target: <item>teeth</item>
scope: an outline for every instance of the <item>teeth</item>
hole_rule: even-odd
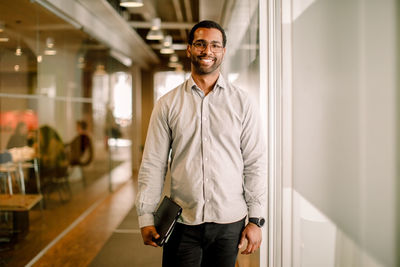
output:
[[[201,59],[203,61],[208,63],[213,61],[211,60],[213,59]]]

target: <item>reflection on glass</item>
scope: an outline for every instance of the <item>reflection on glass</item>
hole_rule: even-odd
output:
[[[11,266],[23,266],[51,241],[74,221],[81,211],[90,207],[94,201],[108,192],[108,179],[111,169],[130,161],[130,142],[116,141],[121,146],[117,154],[105,141],[107,113],[113,117],[113,112],[106,113],[111,102],[115,108],[115,117],[112,121],[112,135],[117,136],[129,136],[132,113],[131,95],[132,79],[127,68],[122,64],[111,58],[109,49],[83,32],[73,27],[35,2],[17,0],[13,1],[0,1],[0,152],[6,151],[13,157],[9,164],[13,169],[10,182],[4,183],[2,172],[0,176],[0,194],[8,193],[37,195],[41,193],[45,199],[40,205],[45,211],[41,211],[39,206],[34,206],[29,212],[30,228],[19,236],[13,235],[13,222],[11,216],[0,211],[0,233],[12,233],[6,236],[1,235],[0,239],[10,241],[6,261]],[[0,266],[3,262],[4,255],[0,247]],[[117,183],[126,181],[123,176]],[[4,227],[12,227],[7,231],[3,232]],[[116,77],[112,84],[110,77]],[[93,190],[95,184],[100,185]]]

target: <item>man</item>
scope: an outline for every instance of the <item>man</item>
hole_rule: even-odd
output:
[[[153,213],[161,197],[169,156],[171,175],[171,198],[184,209],[174,230],[163,251],[163,266],[219,266],[234,266],[239,248],[244,247],[245,241],[248,243],[241,254],[250,254],[257,250],[261,243],[261,230],[266,199],[266,149],[264,144],[257,112],[246,93],[226,82],[219,71],[226,49],[226,36],[221,26],[211,21],[202,21],[194,26],[189,35],[187,54],[191,61],[191,77],[181,85],[162,97],[155,106],[151,118],[142,162],[139,174],[139,191],[136,203],[143,240],[146,245],[157,246],[153,239],[160,238],[155,228]],[[251,221],[245,226],[246,215]]]

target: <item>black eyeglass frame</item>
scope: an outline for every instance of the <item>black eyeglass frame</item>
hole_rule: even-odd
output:
[[[192,46],[199,51],[203,51],[208,47],[206,46],[210,46],[211,53],[212,52],[216,53],[220,53],[223,51],[224,47],[218,43],[211,42],[211,43],[206,42],[206,41],[199,40],[192,43]]]

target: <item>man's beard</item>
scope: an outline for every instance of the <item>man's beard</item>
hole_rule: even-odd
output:
[[[222,63],[222,59],[219,59],[215,57],[212,57],[214,62],[213,64],[209,66],[205,66],[201,64],[201,58],[206,57],[208,56],[199,56],[191,55],[191,62],[193,65],[196,73],[200,74],[201,75],[209,74],[213,72],[218,69],[221,63]]]

